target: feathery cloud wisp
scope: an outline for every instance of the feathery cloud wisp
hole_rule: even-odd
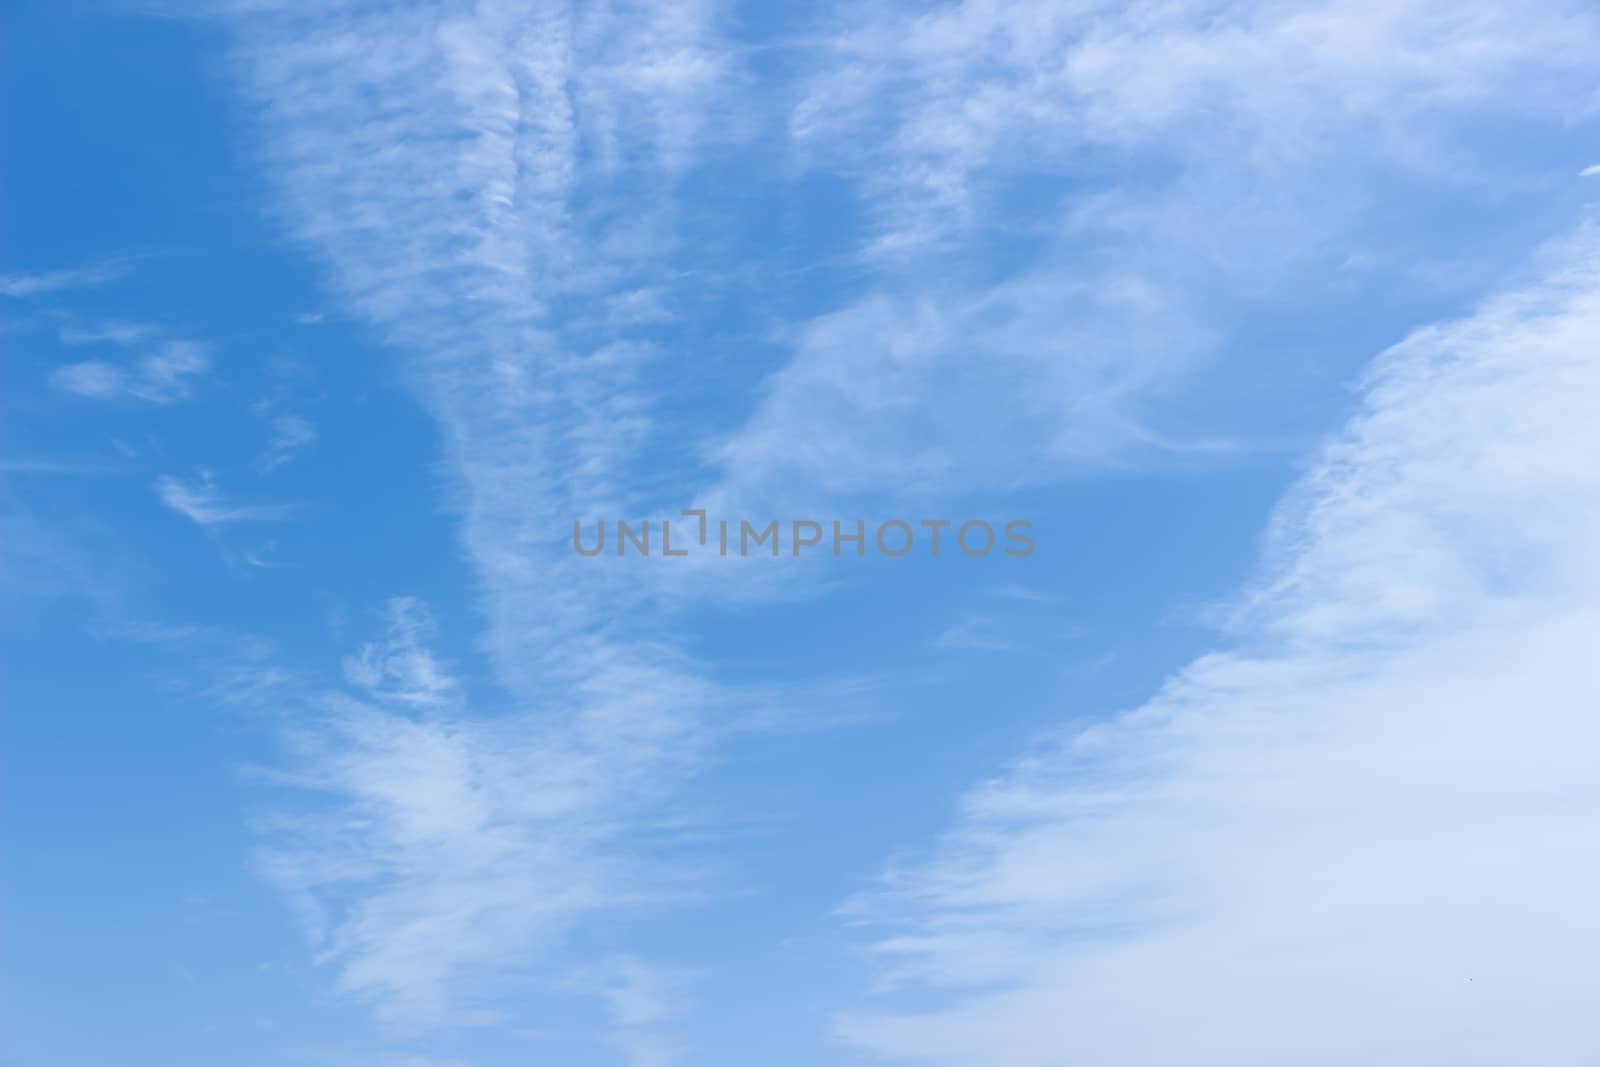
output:
[[[286,892],[316,913],[341,986],[392,1027],[425,1028],[488,1019],[498,998],[479,995],[490,978],[560,971],[565,936],[578,919],[637,904],[636,867],[659,847],[636,836],[674,787],[700,769],[728,698],[680,657],[617,621],[643,618],[639,585],[615,569],[576,568],[562,547],[572,517],[635,495],[628,467],[655,428],[638,370],[661,302],[643,298],[616,315],[615,289],[649,293],[669,267],[655,259],[674,177],[716,128],[707,115],[725,67],[709,4],[679,0],[643,8],[571,4],[483,5],[442,13],[427,3],[249,11],[239,17],[239,69],[267,124],[266,155],[294,230],[332,264],[347,307],[405,350],[418,394],[437,419],[489,630],[484,638],[508,705],[477,715],[445,674],[395,636],[353,658],[346,673],[362,697],[311,700],[291,776],[327,797],[327,811],[277,841],[263,865]],[[642,182],[659,191],[648,208],[636,193]]]
[[[1030,756],[967,796],[961,821],[928,864],[896,870],[882,893],[856,905],[893,928],[872,946],[886,991],[911,987],[936,994],[936,1008],[860,1007],[838,1022],[844,1039],[888,1057],[959,1067],[1043,1067],[1048,1064],[1349,1064],[1375,1047],[1410,1064],[1580,1063],[1600,1038],[1584,989],[1600,940],[1600,864],[1580,846],[1600,815],[1593,769],[1600,760],[1600,677],[1583,650],[1600,644],[1600,490],[1589,458],[1599,453],[1600,232],[1591,227],[1558,251],[1544,281],[1490,302],[1466,321],[1420,331],[1379,359],[1366,384],[1366,405],[1278,511],[1265,577],[1241,608],[1242,647],[1195,661],[1144,707],[1102,725],[1045,738]]]
[[[270,472],[289,463],[301,452],[316,442],[317,434],[315,426],[304,416],[292,414],[280,414],[271,419],[271,436],[265,451],[256,462],[256,469],[264,473]]]
[[[1591,54],[1600,43],[1600,22],[1590,5],[1568,0],[1532,7],[1474,0],[1443,6],[1423,0],[1297,0],[1266,4],[1159,0],[1132,8],[1120,2],[1041,4],[1026,0],[939,5],[868,5],[831,39],[790,118],[790,133],[813,167],[836,166],[841,158],[865,175],[881,221],[876,250],[890,255],[922,251],[995,219],[997,181],[1009,173],[1083,173],[1088,191],[1103,184],[1105,152],[1139,150],[1182,162],[1180,197],[1153,204],[1143,188],[1123,218],[1158,237],[1167,229],[1201,255],[1225,252],[1229,227],[1256,240],[1293,223],[1306,236],[1323,231],[1312,216],[1329,214],[1328,196],[1303,206],[1273,190],[1299,171],[1380,157],[1404,167],[1446,174],[1455,166],[1441,117],[1498,109],[1567,119],[1593,108]],[[1283,242],[1275,256],[1290,255],[1295,243]],[[1073,200],[1084,201],[1085,187],[1072,187]],[[1202,199],[1215,210],[1193,210]]]
[[[158,351],[142,357],[126,366],[97,359],[64,365],[53,374],[52,381],[59,388],[77,395],[97,399],[112,399],[124,396],[159,404],[174,403],[187,397],[195,380],[210,368],[210,356],[204,347],[192,342],[174,341],[162,345]]]
[[[115,259],[88,266],[41,272],[0,275],[0,295],[19,299],[50,295],[71,290],[101,285],[115,280],[125,274],[125,264]]]
[[[649,589],[619,569],[577,568],[560,548],[572,515],[646,510],[660,476],[639,463],[660,430],[643,368],[653,351],[649,328],[675,307],[674,181],[726,124],[730,62],[711,5],[686,0],[639,9],[557,3],[438,9],[414,3],[307,10],[287,4],[245,5],[238,65],[267,127],[266,155],[294,233],[325,259],[348,308],[406,351],[419,395],[438,420],[495,665],[512,710],[500,719],[471,714],[459,690],[406,652],[360,654],[349,674],[365,695],[313,701],[297,771],[330,805],[275,846],[269,866],[284,889],[317,913],[342,986],[391,1022],[425,1026],[483,1019],[482,981],[527,967],[559,970],[564,935],[576,922],[628,905],[622,878],[641,844],[627,832],[707,760],[710,710],[728,702],[696,669],[651,641]],[[941,245],[993,221],[984,192],[992,176],[1030,178],[1084,145],[1157,157],[1158,196],[1099,199],[1075,216],[1078,182],[1064,184],[1060,203],[998,220],[1031,237],[1046,228],[1045,271],[976,281],[963,299],[903,262],[878,291],[815,319],[745,426],[730,436],[717,491],[753,498],[801,480],[821,494],[982,483],[1001,465],[1030,478],[1145,443],[1136,401],[1172,380],[1204,324],[1149,277],[1147,261],[1281,262],[1317,224],[1324,184],[1282,179],[1317,172],[1329,143],[1413,165],[1419,112],[1450,114],[1459,102],[1513,99],[1542,115],[1563,112],[1595,20],[1559,4],[1515,35],[1501,6],[1345,3],[1216,10],[1209,4],[1051,6],[973,3],[891,16],[842,42],[792,126],[817,167],[868,175],[878,250]],[[1152,295],[1127,307],[1066,277],[1129,279],[1113,296]],[[1104,259],[1069,255],[1088,229],[1109,237]],[[1389,31],[1376,43],[1348,39],[1362,13]],[[1106,326],[1073,348],[1060,340],[1094,315]]]
[[[495,1021],[531,961],[556,955],[572,922],[599,909],[625,911],[653,901],[643,886],[683,884],[647,858],[662,846],[638,808],[670,795],[677,780],[695,766],[710,736],[703,719],[727,697],[663,660],[590,668],[597,683],[570,695],[571,704],[487,717],[470,714],[460,684],[428,647],[434,624],[424,605],[404,597],[389,604],[386,632],[344,665],[349,691],[251,691],[251,701],[315,709],[289,723],[286,740],[293,757],[280,779],[324,799],[311,813],[263,822],[269,840],[258,857],[258,868],[293,901],[324,959],[339,966],[338,988],[368,1004],[386,1027],[401,1033]],[[643,1041],[662,1018],[645,996],[648,971],[634,968],[638,981],[598,988],[619,1009],[618,1027]]]
[[[196,485],[187,484],[172,476],[164,476],[155,483],[155,490],[162,503],[178,514],[203,527],[207,527],[242,522],[283,520],[294,510],[289,505],[241,506],[227,503],[207,478]]]

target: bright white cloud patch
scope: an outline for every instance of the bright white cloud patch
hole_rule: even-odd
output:
[[[1195,661],[1144,707],[1101,725],[1046,738],[1014,768],[967,795],[960,823],[929,862],[902,868],[860,909],[895,929],[874,942],[883,998],[838,1020],[844,1040],[890,1058],[961,1067],[1349,1064],[1585,1064],[1600,1046],[1591,967],[1600,950],[1600,862],[1590,845],[1600,812],[1600,677],[1590,651],[1600,645],[1600,482],[1593,471],[1600,435],[1600,234],[1591,228],[1552,255],[1548,276],[1456,323],[1420,331],[1381,357],[1366,382],[1366,403],[1277,513],[1264,580],[1242,607],[1240,647]]]

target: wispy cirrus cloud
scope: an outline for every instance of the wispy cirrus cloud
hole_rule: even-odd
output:
[[[103,285],[116,280],[126,274],[127,266],[125,260],[109,259],[96,263],[49,271],[0,275],[0,295],[16,299],[27,299]]]
[[[1224,254],[1230,226],[1239,256],[1292,223],[1303,239],[1355,204],[1349,199],[1304,201],[1318,170],[1333,166],[1347,176],[1379,160],[1449,178],[1469,150],[1454,133],[1451,115],[1501,113],[1569,120],[1593,115],[1600,102],[1587,58],[1600,34],[1600,21],[1584,3],[1525,5],[1469,2],[1443,7],[1418,0],[1214,4],[1166,0],[1135,7],[1109,2],[1045,4],[1003,0],[940,5],[871,5],[831,37],[789,120],[792,136],[815,167],[850,162],[863,175],[880,213],[878,251],[913,251],[996,221],[1014,201],[1001,195],[1008,176],[1049,173],[1081,179],[1057,192],[1058,202],[1081,201],[1127,171],[1108,162],[1107,153],[1137,150],[1173,165],[1164,180],[1114,195],[1156,233],[1177,229],[1194,250]],[[1058,215],[1033,203],[1031,224],[1048,229]],[[1481,166],[1505,169],[1515,163],[1483,157]],[[1168,210],[1205,202],[1208,212]],[[1279,257],[1303,253],[1284,241]]]
[[[436,660],[430,646],[436,636],[437,628],[430,611],[418,599],[406,597],[393,599],[388,606],[386,632],[382,640],[365,643],[359,653],[345,659],[343,666],[344,676],[349,683],[386,701],[419,706],[440,706],[456,700],[457,684],[445,667]]]
[[[190,640],[202,632],[198,627],[191,625],[177,625],[145,620],[122,623],[111,628],[110,633],[120,639],[140,644],[176,644]]]
[[[793,329],[793,359],[767,378],[751,416],[714,451],[722,480],[704,495],[714,506],[794,510],[835,493],[920,494],[1023,485],[1170,456],[1233,456],[1278,445],[1211,429],[1197,399],[1239,375],[1267,391],[1290,379],[1293,365],[1239,337],[1263,307],[1294,306],[1309,284],[1348,295],[1398,270],[1413,289],[1425,284],[1416,263],[1460,242],[1452,233],[1398,233],[1378,220],[1391,203],[1460,189],[1462,172],[1503,190],[1534,180],[1517,161],[1459,136],[1463,120],[1515,114],[1553,137],[1600,112],[1600,89],[1586,55],[1600,44],[1600,17],[1582,3],[1515,9],[1492,3],[1212,4],[1167,0],[1149,5],[1010,2],[864,6],[813,42],[788,125],[791,143],[809,171],[846,176],[873,220],[857,244],[867,291]]]
[[[318,434],[314,425],[306,416],[289,413],[273,415],[270,421],[270,437],[266,449],[255,463],[256,469],[263,473],[269,473],[291,462],[298,455],[315,443]]]
[[[625,957],[585,968],[569,982],[572,988],[599,996],[605,1001],[613,1024],[607,1042],[622,1055],[631,1067],[671,1067],[684,1061],[687,1050],[667,1031],[682,1013],[691,976],[681,972],[647,964],[635,958]]]
[[[90,324],[70,323],[58,327],[57,333],[62,343],[70,346],[110,343],[126,347],[154,338],[161,331],[147,323],[123,321],[107,321]]]
[[[319,816],[290,827],[263,862],[274,881],[305,906],[341,989],[364,1002],[391,1028],[413,1030],[493,1019],[520,975],[559,976],[574,923],[639,905],[639,869],[672,838],[641,839],[640,829],[707,760],[711,740],[736,701],[648,633],[644,590],[615,569],[576,569],[565,546],[572,516],[641,496],[633,468],[656,427],[646,375],[672,272],[659,256],[672,242],[673,183],[707,137],[721,136],[713,115],[727,68],[710,4],[686,0],[647,7],[545,3],[442,9],[430,4],[241,4],[235,24],[243,88],[263,105],[264,159],[279,184],[286,223],[330,268],[340,299],[404,351],[417,394],[439,421],[466,554],[476,573],[497,691],[484,708],[465,701],[464,688],[421,660],[402,629],[346,665],[361,697],[313,698],[293,732],[298,758],[288,777],[327,800]],[[618,291],[651,294],[617,304]]]
[[[163,476],[153,485],[157,496],[165,506],[192,522],[203,527],[211,527],[243,522],[277,521],[288,518],[294,510],[291,505],[239,505],[228,502],[217,489],[209,477],[202,477],[198,482],[188,483],[171,476]]]
[[[856,178],[875,222],[849,249],[849,296],[784,333],[795,347],[703,470],[696,457],[667,472],[650,460],[674,378],[693,359],[652,332],[694,287],[697,246],[674,236],[679,187],[747,112],[751,72],[737,69],[713,5],[309,5],[240,4],[238,68],[259,112],[287,226],[324,264],[346,306],[404,351],[417,394],[437,418],[499,692],[485,709],[403,641],[357,655],[348,678],[362,693],[304,696],[289,779],[326,801],[313,817],[279,824],[264,867],[305,911],[341,987],[398,1029],[489,1021],[518,975],[562,973],[573,928],[633,906],[637,867],[659,854],[638,830],[710,761],[718,718],[738,702],[653,634],[653,586],[632,571],[576,567],[564,545],[573,515],[655,513],[672,474],[741,504],[979,486],[1029,484],[1173,443],[1146,418],[1146,407],[1223,346],[1222,281],[1247,278],[1250,299],[1268,303],[1298,282],[1273,277],[1273,266],[1302,257],[1349,260],[1319,240],[1361,211],[1329,208],[1332,160],[1438,175],[1430,140],[1466,108],[1567,119],[1592,92],[1593,15],[1574,4],[1504,15],[1493,4],[1373,6],[957,4],[929,11],[871,6],[863,28],[803,54],[818,62],[789,127],[814,167]],[[911,1025],[875,1017],[851,1029],[862,1045],[993,1062],[959,1032],[922,1041]],[[1009,934],[1005,908],[986,915],[953,973],[996,966],[1039,938]],[[1129,189],[1106,178],[1131,156],[1150,162]],[[911,895],[946,923],[938,878]],[[992,255],[995,232],[1022,238],[1023,254]],[[1369,14],[1383,32],[1365,42],[1350,27]]]
[[[50,379],[56,387],[79,396],[103,400],[129,398],[160,404],[176,403],[188,397],[196,380],[211,368],[211,355],[206,347],[195,342],[171,341],[160,345],[158,350],[128,363],[93,360],[70,363],[58,368]],[[122,343],[136,343],[139,338],[134,337]]]
[[[827,499],[859,494],[952,494],[978,485],[1016,487],[1058,476],[1062,469],[1165,446],[1138,418],[1141,405],[1154,393],[1177,382],[1207,341],[1206,331],[1176,295],[1130,277],[1084,281],[1063,273],[1036,273],[971,293],[908,284],[900,295],[884,292],[806,325],[791,361],[774,375],[747,423],[717,451],[725,479],[717,492],[745,502],[773,494]]]
[[[259,867],[295,904],[324,960],[339,966],[338,988],[371,1006],[378,1019],[398,1034],[499,1021],[515,991],[539,991],[538,972],[528,973],[529,961],[556,958],[574,920],[601,909],[625,914],[689,889],[681,876],[653,862],[672,835],[640,814],[639,806],[668,797],[710,739],[704,716],[728,698],[663,659],[647,672],[636,661],[590,666],[589,684],[569,693],[569,703],[492,716],[475,715],[463,699],[465,689],[427,646],[434,628],[430,612],[416,600],[398,599],[389,606],[385,634],[346,663],[347,690],[282,688],[275,673],[266,692],[244,685],[250,703],[281,707],[287,699],[316,713],[292,720],[285,738],[293,760],[275,777],[326,800],[308,813],[266,819]],[[652,971],[638,964],[593,988],[614,1002],[622,1032],[644,1041],[663,1018]]]
[[[1600,754],[1600,677],[1580,650],[1600,641],[1600,487],[1586,458],[1600,451],[1591,413],[1600,399],[1600,233],[1592,226],[1548,254],[1542,278],[1488,302],[1470,319],[1421,330],[1379,358],[1365,382],[1365,404],[1277,511],[1262,580],[1241,601],[1239,646],[1195,661],[1143,707],[1098,725],[1051,734],[1013,767],[966,795],[959,823],[927,862],[905,863],[851,910],[886,930],[872,943],[882,998],[839,1019],[841,1038],[890,1059],[963,1067],[1061,1064],[1347,1064],[1382,1050],[1408,1063],[1580,1063],[1600,1037],[1582,992],[1600,937],[1591,902],[1600,891],[1600,865],[1572,846],[1600,816],[1592,768]]]
[[[105,602],[114,599],[115,589],[95,566],[95,551],[104,545],[85,546],[26,511],[15,507],[7,500],[5,509],[0,511],[0,599],[14,601],[48,600],[68,596],[84,596],[92,601]]]

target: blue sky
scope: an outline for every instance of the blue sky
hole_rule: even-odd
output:
[[[1595,1063],[1600,733],[1600,429],[1600,11],[1580,0],[890,4],[232,2],[20,3],[5,11],[6,191],[0,286],[0,640],[4,640],[5,984],[0,1061],[17,1066],[744,1067]],[[572,522],[671,519],[689,508],[732,519],[1031,521],[1032,554],[745,558],[580,558]]]

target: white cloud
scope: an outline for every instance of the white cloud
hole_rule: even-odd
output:
[[[950,493],[975,486],[1014,486],[1057,476],[1065,466],[1102,464],[1119,455],[1164,445],[1140,420],[1140,406],[1152,392],[1176,382],[1207,338],[1176,298],[1134,277],[1104,278],[1086,283],[1064,272],[1041,272],[977,292],[915,291],[903,299],[879,294],[807,325],[792,361],[774,376],[752,418],[719,451],[725,478],[719,489],[748,510],[778,494],[793,497],[851,494]]]
[[[591,965],[567,983],[573,990],[597,995],[604,1000],[611,1016],[612,1029],[606,1040],[633,1067],[670,1067],[685,1060],[685,1048],[664,1029],[678,1020],[686,1004],[686,987],[691,977],[684,973],[651,965],[634,958],[620,958],[601,966]]]
[[[312,917],[342,986],[393,1024],[421,1027],[489,1018],[489,979],[557,967],[568,928],[633,903],[628,878],[649,847],[631,835],[702,765],[728,697],[651,637],[650,585],[624,567],[577,567],[564,547],[574,515],[652,513],[668,474],[640,463],[660,437],[648,326],[679,305],[689,247],[672,239],[676,179],[727,128],[737,84],[710,5],[678,1],[636,11],[608,5],[359,5],[312,11],[281,3],[242,4],[238,68],[266,126],[265,155],[294,234],[321,257],[348,307],[408,352],[418,393],[438,420],[495,667],[511,708],[497,717],[473,712],[436,662],[393,638],[351,661],[361,698],[317,696],[301,724],[294,776],[329,800],[320,816],[287,824],[265,867]],[[988,178],[1057,167],[1075,137],[1132,154],[1176,145],[1152,171],[1177,174],[1152,200],[1037,205],[1003,222],[1017,233],[1054,232],[1048,248],[1011,279],[958,274],[936,286],[917,262],[801,332],[797,359],[773,377],[758,409],[722,452],[720,492],[754,499],[799,484],[818,495],[988,483],[995,472],[1099,461],[1163,441],[1143,426],[1141,400],[1178,378],[1207,324],[1149,263],[1176,262],[1248,219],[1251,249],[1291,250],[1327,181],[1276,180],[1290,161],[1307,173],[1328,157],[1296,146],[1332,125],[1347,147],[1389,118],[1383,151],[1407,150],[1406,100],[1516,100],[1543,115],[1566,108],[1593,19],[1549,15],[1513,39],[1486,4],[1458,23],[1411,3],[1384,23],[1403,44],[1350,41],[1344,21],[1365,9],[1266,8],[1237,27],[1207,6],[972,4],[888,21],[842,44],[795,132],[830,168],[868,172],[884,245],[934,244],[983,222]],[[1068,254],[1087,229],[1114,233],[1105,257]],[[1095,12],[1093,40],[1075,43],[1072,15]],[[1243,173],[1253,196],[1230,204],[1228,180]],[[841,143],[858,139],[887,146],[856,158]],[[1118,79],[1118,62],[1144,71],[1142,87]],[[1384,89],[1374,101],[1348,98],[1363,81]],[[202,495],[199,514],[228,512]],[[854,81],[860,94],[823,98]],[[1308,53],[1302,85],[1293,56]]]
[[[881,214],[880,251],[915,252],[994,218],[996,179],[1018,174],[1078,175],[1074,201],[1104,186],[1107,152],[1143,151],[1174,164],[1174,210],[1157,212],[1152,232],[1176,223],[1214,254],[1231,241],[1224,227],[1245,228],[1251,246],[1290,223],[1321,233],[1316,214],[1332,225],[1348,199],[1320,195],[1308,204],[1282,194],[1287,178],[1378,158],[1446,178],[1455,169],[1448,117],[1493,110],[1565,120],[1593,114],[1599,101],[1589,57],[1600,43],[1600,17],[1583,2],[1510,5],[1484,0],[1440,5],[1421,0],[1349,0],[1260,4],[1160,0],[1134,6],[1112,0],[1049,4],[1020,0],[972,0],[937,7],[864,5],[851,28],[834,36],[790,119],[791,132],[812,163],[864,172]],[[1138,191],[1143,214],[1159,184]],[[1482,166],[1504,168],[1509,161],[1490,158]],[[1048,227],[1053,213],[1034,211]]]
[[[197,627],[189,625],[175,625],[146,621],[124,623],[115,627],[111,632],[118,638],[140,644],[173,644],[186,641],[200,633]]]
[[[0,295],[13,298],[29,298],[102,285],[121,277],[125,272],[125,264],[117,259],[81,267],[42,272],[0,275]]]
[[[54,384],[61,389],[82,396],[100,399],[115,397],[123,393],[127,388],[126,376],[120,367],[101,361],[86,361],[67,365],[57,370],[53,377]]]
[[[389,604],[386,635],[382,641],[367,643],[358,655],[345,659],[344,674],[347,682],[380,698],[412,705],[442,705],[454,698],[455,682],[435,660],[428,645],[437,632],[430,612],[415,598],[397,598]]]
[[[462,688],[424,644],[433,626],[422,604],[402,599],[391,605],[386,635],[346,663],[346,675],[361,694],[252,692],[251,701],[278,707],[290,701],[309,708],[287,728],[293,758],[282,774],[283,782],[324,795],[327,803],[313,814],[272,820],[264,827],[274,841],[260,855],[260,869],[295,901],[325,960],[339,967],[338,988],[372,1005],[377,1018],[397,1033],[492,1022],[530,976],[530,965],[558,954],[571,923],[598,910],[635,908],[685,889],[681,876],[656,868],[648,857],[671,837],[641,813],[661,804],[678,778],[692,768],[709,739],[703,716],[727,698],[660,659],[588,667],[588,682],[556,705],[491,717],[473,716],[461,700]],[[596,986],[616,1010],[619,1029],[650,1038],[670,1001],[663,977],[636,962]]]
[[[682,977],[633,959],[626,959],[615,962],[608,980],[603,983],[607,999],[618,1026],[633,1029],[657,1025],[670,1020],[679,1013]]]
[[[1600,164],[1596,164],[1584,168],[1580,173],[1580,177],[1587,177],[1600,176]]]
[[[125,366],[101,360],[91,360],[64,365],[53,374],[52,382],[59,388],[77,395],[98,399],[126,397],[162,404],[172,403],[188,398],[194,380],[210,368],[210,356],[204,347],[193,342],[173,341],[161,345],[158,351],[144,356]]]
[[[659,5],[626,21],[607,7],[494,7],[444,18],[417,4],[302,21],[286,8],[241,26],[252,90],[270,103],[270,149],[295,227],[329,259],[352,306],[416,352],[414,376],[445,431],[448,460],[458,475],[466,544],[485,591],[490,643],[515,706],[511,715],[476,717],[459,705],[459,691],[413,641],[393,636],[353,657],[347,672],[369,695],[337,702],[327,731],[306,742],[298,773],[331,797],[329,818],[298,830],[267,862],[278,882],[328,915],[327,940],[342,986],[392,1024],[424,1027],[483,1018],[485,981],[557,956],[565,929],[579,917],[628,905],[637,895],[620,877],[642,850],[622,839],[672,784],[699,766],[708,714],[724,700],[670,656],[642,641],[623,645],[599,623],[637,596],[622,573],[576,575],[559,549],[572,513],[620,492],[619,464],[650,424],[635,378],[641,348],[564,338],[545,301],[581,298],[639,270],[638,232],[650,228],[635,198],[620,222],[586,218],[584,203],[606,203],[611,174],[664,176],[683,163],[699,135],[704,87],[718,76],[719,61],[706,44],[706,9],[686,3]],[[631,288],[647,296],[617,306],[598,296],[599,317],[643,326],[659,319],[660,299],[642,275]]]
[[[28,512],[14,507],[9,499],[0,513],[0,600],[46,600],[70,596],[84,596],[97,602],[109,602],[115,599],[115,586],[105,580],[103,563],[108,547],[115,548],[115,543],[96,538],[92,543],[82,544],[76,532],[47,524]]]
[[[946,650],[996,653],[1010,651],[1016,648],[1016,641],[1006,633],[1002,624],[995,619],[984,617],[975,617],[962,620],[946,628],[934,641],[935,647]]]
[[[264,473],[273,471],[290,462],[301,452],[316,441],[317,435],[314,425],[305,417],[293,414],[279,414],[270,420],[271,436],[266,450],[256,462],[256,469]]]
[[[112,321],[89,326],[63,325],[57,331],[63,344],[78,345],[109,343],[125,347],[147,340],[157,332],[154,327],[141,323]]]
[[[297,773],[330,797],[330,814],[302,828],[267,864],[281,886],[327,913],[327,952],[340,965],[340,985],[393,1025],[420,1028],[485,1019],[489,980],[559,968],[564,934],[578,919],[633,905],[639,896],[622,877],[659,845],[631,837],[703,763],[708,739],[729,701],[648,633],[640,584],[620,568],[576,568],[566,545],[572,519],[636,494],[628,469],[655,428],[641,370],[654,351],[630,330],[648,327],[671,300],[657,292],[674,176],[719,129],[707,119],[724,66],[708,4],[681,0],[642,8],[584,4],[481,5],[447,12],[413,3],[317,10],[276,4],[240,12],[238,68],[265,121],[266,154],[294,232],[326,260],[347,307],[410,353],[410,377],[440,425],[464,542],[489,622],[485,641],[507,706],[476,714],[430,662],[390,640],[353,658],[349,675],[369,693],[316,705]],[[646,294],[618,306],[616,291]]]
[[[1064,731],[964,799],[962,820],[928,862],[900,867],[881,893],[858,901],[859,915],[892,926],[873,943],[884,999],[840,1018],[842,1038],[886,1057],[962,1067],[1063,1064],[1350,1064],[1380,1056],[1409,1064],[1586,1063],[1600,1043],[1587,977],[1600,947],[1600,865],[1581,847],[1599,822],[1600,680],[1586,651],[1600,644],[1600,488],[1591,457],[1600,454],[1600,231],[1591,228],[1552,254],[1547,276],[1458,323],[1422,330],[1381,357],[1366,382],[1366,404],[1277,512],[1263,579],[1240,607],[1240,646],[1196,661],[1142,708],[1092,728]]]
[[[819,48],[788,127],[809,166],[855,178],[878,220],[866,243],[871,283],[862,297],[797,329],[794,359],[770,378],[752,415],[715,453],[722,475],[699,504],[728,511],[797,511],[833,494],[917,494],[1024,486],[1166,453],[1233,455],[1264,447],[1247,439],[1173,430],[1195,397],[1255,356],[1250,379],[1267,394],[1294,373],[1293,363],[1236,336],[1267,307],[1294,305],[1312,284],[1345,294],[1396,269],[1412,289],[1440,283],[1467,293],[1469,278],[1428,281],[1426,249],[1404,245],[1402,265],[1352,253],[1374,230],[1369,190],[1385,188],[1384,206],[1410,195],[1435,197],[1468,170],[1484,183],[1516,186],[1505,152],[1470,168],[1459,157],[1483,153],[1453,135],[1463,120],[1507,111],[1557,129],[1600,108],[1600,83],[1587,56],[1600,47],[1600,17],[1587,5],[1561,3],[1513,12],[1496,3],[1211,4],[1190,2],[1049,4],[978,1],[937,6],[866,5]],[[1018,242],[1029,247],[1026,266],[1000,275],[973,266],[1015,255]],[[1452,251],[1453,271],[1474,272]]]
[[[259,506],[240,506],[227,503],[208,478],[204,478],[197,484],[188,484],[170,476],[164,476],[155,483],[155,490],[162,503],[172,510],[200,526],[206,527],[241,522],[281,520],[288,517],[293,509],[285,505]]]
[[[165,343],[158,352],[142,357],[136,362],[137,382],[133,391],[142,398],[165,403],[186,396],[192,379],[206,371],[210,364],[210,357],[203,347],[195,343],[178,341]]]

